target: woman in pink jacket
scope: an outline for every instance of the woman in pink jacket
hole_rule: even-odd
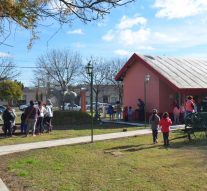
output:
[[[166,112],[165,112],[162,117],[162,118],[159,123],[159,124],[161,128],[161,130],[163,134],[164,146],[169,146],[169,137],[170,127],[172,124],[172,122],[170,118],[169,119],[169,114]]]

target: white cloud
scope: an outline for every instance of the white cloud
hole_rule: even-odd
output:
[[[82,29],[74,29],[76,30],[68,31],[67,34],[73,34],[84,35],[84,31],[83,33]]]
[[[11,57],[13,57],[9,54],[4,52],[0,52],[0,58],[3,58],[8,57],[6,58]]]
[[[138,27],[140,28],[118,28],[120,22],[116,25],[101,38],[107,42],[116,49],[116,54],[128,54],[119,50],[120,46],[124,51],[130,50],[131,52],[136,51],[141,51],[141,52],[154,50],[167,52],[170,51],[180,51],[178,50],[193,48],[199,46],[206,46],[207,42],[207,28],[204,24],[206,21],[202,16],[199,20],[197,16],[196,18],[186,19],[178,23],[174,23],[170,25],[163,23],[159,25],[154,26],[144,25]]]
[[[120,41],[126,45],[130,45],[137,44],[138,41],[141,44],[145,42],[146,42],[150,35],[150,30],[148,29],[142,29],[135,31],[133,31],[129,29],[121,31],[120,30],[119,37]]]
[[[104,41],[108,41],[108,42],[113,40],[114,39],[114,35],[113,32],[114,34],[113,30],[109,30],[102,38]]]
[[[153,35],[155,40],[158,41],[166,43],[174,43],[179,42],[179,40],[178,36],[171,35],[171,33],[154,32]]]
[[[119,56],[128,56],[132,53],[130,52],[125,50],[119,49],[117,50],[115,50],[114,53]]]
[[[156,17],[160,17],[161,18],[166,17],[170,19],[177,18],[183,18],[200,14],[206,11],[207,11],[207,1],[205,0],[156,0],[154,4],[154,7],[160,9],[156,14]]]
[[[147,19],[146,18],[137,16],[133,18],[128,18],[127,16],[123,16],[120,21],[120,22],[117,26],[118,29],[126,29],[131,28],[138,25],[145,25],[147,23]]]

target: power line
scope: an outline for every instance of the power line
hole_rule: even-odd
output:
[[[51,68],[49,67],[45,67],[31,66],[4,66],[0,65],[0,67],[5,68],[24,68],[22,69],[26,68],[24,69],[37,68]]]
[[[16,68],[29,69],[41,69],[39,68],[44,69],[49,69],[53,67],[48,67],[34,66],[8,66],[0,65],[1,68]],[[67,67],[58,67],[64,69],[70,69]]]

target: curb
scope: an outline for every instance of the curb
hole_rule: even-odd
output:
[[[0,191],[9,191],[9,190],[0,177]]]

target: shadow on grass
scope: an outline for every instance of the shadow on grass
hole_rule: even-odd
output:
[[[125,124],[108,123],[97,123],[99,122],[95,123],[94,122],[93,129],[113,129],[124,128],[135,127],[133,126],[132,126]],[[79,125],[66,124],[67,125],[58,126],[54,126],[53,129],[56,130],[90,130],[91,128],[91,124],[83,124]]]
[[[114,147],[109,149],[103,150],[106,152],[112,152],[116,151],[125,152],[135,152],[148,149],[157,148],[162,148],[162,146],[157,144],[140,144],[138,145],[129,145]]]
[[[171,139],[170,140],[170,146],[165,146],[160,143],[158,144],[147,144],[129,145],[124,145],[110,148],[105,150],[107,152],[113,152],[117,151],[122,152],[137,152],[142,150],[153,149],[157,148],[158,149],[183,149],[181,148],[190,149],[194,149],[192,148],[203,150],[207,150],[207,139],[201,138],[197,138],[193,140],[189,141],[186,135],[179,135],[178,133],[178,136],[176,136]]]

